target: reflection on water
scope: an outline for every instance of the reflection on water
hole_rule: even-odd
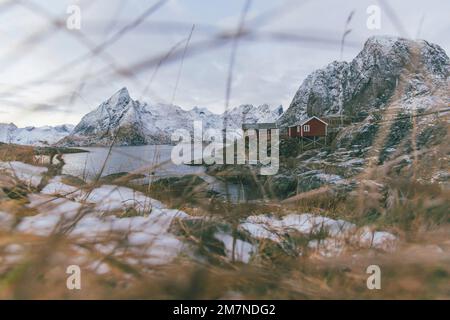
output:
[[[90,152],[82,153],[65,154],[64,159],[65,163],[62,173],[79,177],[85,180],[91,180],[97,177],[101,171],[101,176],[105,176],[117,173],[126,172],[140,173],[147,177],[144,179],[140,179],[135,182],[145,183],[151,180],[167,177],[189,175],[198,175],[209,183],[210,189],[222,195],[226,195],[228,188],[228,198],[234,202],[258,199],[260,197],[254,191],[244,186],[231,183],[226,187],[224,183],[216,178],[206,174],[204,166],[175,165],[171,160],[171,151],[174,146],[166,145],[147,145],[145,146],[128,146],[114,147],[111,149],[104,147],[88,147],[83,149]]]
[[[156,177],[182,176],[188,174],[200,174],[204,172],[204,168],[200,166],[178,165],[173,164],[170,158],[171,152],[173,146],[165,145],[149,145],[145,146],[134,146],[114,147],[111,149],[103,147],[89,147],[84,149],[90,152],[84,153],[64,154],[64,159],[66,163],[63,169],[63,173],[81,177],[88,180],[95,178],[99,173],[103,176],[121,172],[133,172]]]

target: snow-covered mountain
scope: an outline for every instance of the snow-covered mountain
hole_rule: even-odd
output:
[[[171,143],[171,135],[177,129],[185,129],[192,132],[194,121],[202,120],[204,129],[214,128],[219,129],[223,128],[224,119],[225,115],[228,120],[227,127],[240,127],[244,121],[248,123],[267,122],[275,122],[282,112],[282,107],[272,108],[267,105],[255,107],[251,105],[244,105],[231,110],[221,115],[210,112],[208,109],[196,107],[190,110],[185,110],[176,105],[166,104],[148,104],[132,99],[127,89],[123,88],[106,101],[101,104],[98,108],[84,116],[71,134],[57,144],[69,146],[109,145],[113,142],[118,145],[165,144]]]
[[[73,125],[67,124],[55,126],[31,127],[19,128],[13,123],[5,124],[7,123],[0,123],[0,142],[39,146],[51,145],[55,143],[70,134],[74,127]]]
[[[263,123],[274,122],[280,117],[283,112],[283,108],[281,105],[277,107],[273,107],[266,104],[261,105],[257,107],[249,104],[244,104],[246,105],[241,105],[228,111],[223,114],[223,118],[225,118],[229,127],[241,127],[242,123]]]
[[[350,118],[363,118],[373,111],[385,107],[388,102],[398,102],[399,106],[406,109],[414,107],[426,108],[431,105],[436,105],[437,100],[446,105],[449,101],[448,94],[450,67],[449,58],[441,47],[423,40],[416,41],[407,39],[387,36],[374,36],[367,40],[362,50],[351,62],[335,61],[323,68],[315,71],[306,78],[296,93],[288,109],[279,120],[279,125],[289,125],[312,115],[321,116],[340,115],[341,113]]]

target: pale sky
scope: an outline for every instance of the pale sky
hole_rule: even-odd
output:
[[[92,110],[122,87],[127,86],[132,98],[151,103],[174,103],[187,110],[199,105],[219,114],[225,110],[226,87],[232,43],[228,38],[219,36],[237,30],[245,0],[168,0],[138,25],[116,38],[117,32],[133,22],[149,8],[156,4],[158,0],[45,0],[24,0],[22,4],[9,1],[0,1],[0,68],[2,75],[0,82],[0,122],[13,122],[19,126],[71,123],[76,124],[84,114]],[[260,104],[283,105],[286,109],[299,86],[309,73],[340,58],[340,42],[349,12],[355,12],[348,26],[351,30],[346,39],[342,60],[349,61],[360,51],[366,39],[373,35],[394,35],[423,39],[440,45],[448,54],[450,50],[450,0],[393,0],[389,1],[343,0],[278,1],[264,0],[252,0],[244,24],[245,35],[238,40],[232,77],[230,108],[242,104]],[[78,5],[81,11],[81,30],[66,29],[67,8],[71,5]],[[368,18],[366,10],[371,5],[378,5],[381,10],[380,29],[371,30],[365,25]],[[112,39],[116,41],[94,56],[87,55],[94,47]],[[184,60],[180,59],[193,23],[195,28]],[[176,52],[157,69],[158,61],[172,49]],[[180,75],[177,90],[175,90],[179,71]],[[126,73],[134,66],[134,74]]]

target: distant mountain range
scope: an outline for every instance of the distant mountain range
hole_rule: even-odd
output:
[[[19,128],[12,123],[8,124],[0,123],[0,142],[7,143],[11,143],[25,145],[45,146],[54,144],[71,133],[74,127],[73,125],[67,124],[55,126],[31,127]]]
[[[131,98],[127,88],[122,88],[95,110],[85,115],[74,129],[72,133],[60,141],[57,145],[70,146],[106,146],[114,142],[117,145],[171,144],[171,135],[177,129],[185,129],[192,132],[194,121],[201,120],[205,129],[213,128],[222,129],[224,125],[224,119],[227,118],[227,126],[231,128],[240,128],[242,123],[275,122],[283,112],[282,107],[271,107],[265,104],[260,106],[242,105],[220,115],[211,112],[205,108],[194,107],[190,110],[185,110],[176,105],[166,104],[146,104]]]
[[[243,123],[275,122],[283,112],[282,106],[272,107],[266,104],[255,107],[249,104],[236,107],[223,114],[215,114],[204,108],[195,107],[190,110],[185,110],[178,106],[167,104],[157,104],[151,105],[134,100],[130,96],[127,88],[122,88],[97,108],[83,117],[77,126],[67,124],[56,126],[31,127],[19,128],[13,123],[0,123],[0,142],[27,145],[43,146],[47,145],[70,146],[108,146],[114,141],[116,145],[171,144],[171,134],[177,129],[183,129],[192,130],[193,121],[199,120],[203,122],[204,129],[213,128],[222,129],[226,116],[228,128],[240,128]]]

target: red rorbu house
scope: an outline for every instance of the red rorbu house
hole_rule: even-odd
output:
[[[288,137],[306,137],[310,138],[317,137],[324,137],[327,135],[327,131],[328,123],[315,116],[313,116],[293,126],[288,127]]]

